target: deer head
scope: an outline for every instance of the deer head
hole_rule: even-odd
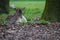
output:
[[[25,8],[26,7],[22,8],[15,8],[13,9],[17,12],[14,14],[20,17],[22,17],[23,11]]]
[[[16,11],[15,16],[16,14],[20,16],[22,15],[22,11],[26,8],[25,7],[21,8],[18,8],[14,5],[10,5],[10,8],[14,9]]]
[[[6,24],[11,24],[16,22],[16,21],[20,22],[17,20],[22,20],[19,18],[24,18],[22,16],[22,12],[25,8],[26,7],[23,8],[11,7],[12,8],[16,11],[15,12],[13,15],[8,15],[7,19],[8,17],[8,23]]]

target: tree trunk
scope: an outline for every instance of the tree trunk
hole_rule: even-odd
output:
[[[60,0],[46,0],[46,3],[44,11],[42,15],[41,19],[52,22],[57,22],[55,21],[60,22]]]
[[[3,13],[9,13],[9,0],[0,0],[0,14]]]

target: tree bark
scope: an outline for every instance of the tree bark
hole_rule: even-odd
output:
[[[44,11],[42,15],[41,19],[48,21],[54,22],[58,21],[56,22],[60,22],[60,0],[46,0],[46,3]]]
[[[0,14],[3,13],[9,13],[9,0],[0,0]]]

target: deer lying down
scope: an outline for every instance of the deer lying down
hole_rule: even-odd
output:
[[[7,20],[7,22],[8,20],[7,25],[15,24],[19,24],[21,22],[27,22],[27,20],[23,14],[22,13],[22,9],[18,8],[14,8],[15,12],[16,10],[15,14],[11,15],[8,15]]]

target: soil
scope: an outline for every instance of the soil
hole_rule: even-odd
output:
[[[15,24],[7,26],[5,25],[0,25],[0,40],[60,40],[60,23],[52,23],[50,24],[44,24],[46,25],[39,24],[35,24],[29,25],[31,24],[19,25]]]

